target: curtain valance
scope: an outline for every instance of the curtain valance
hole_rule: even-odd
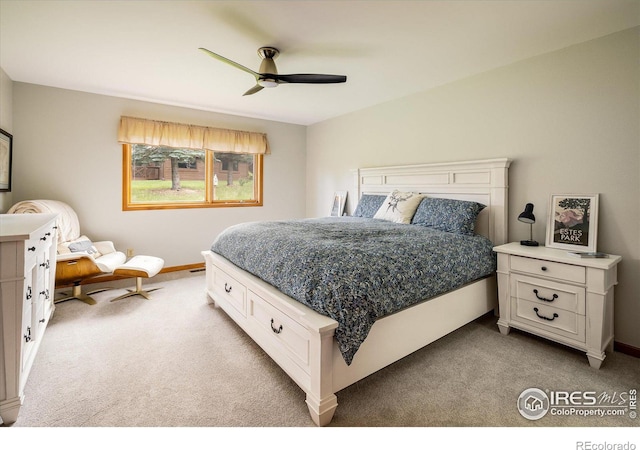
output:
[[[204,150],[209,150],[226,153],[239,153],[270,154],[266,133],[261,133],[233,130],[166,122],[123,116],[120,121],[118,136],[119,143],[151,145]]]

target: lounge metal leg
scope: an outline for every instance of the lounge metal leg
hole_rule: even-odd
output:
[[[142,277],[136,277],[136,286],[135,290],[129,289],[129,292],[122,295],[111,300],[111,302],[117,301],[125,298],[133,296],[138,295],[142,296],[148,300],[150,300],[150,296],[149,293],[156,290],[160,289],[163,287],[158,287],[145,290],[142,289]]]
[[[59,303],[70,300],[79,300],[89,305],[95,305],[97,302],[88,294],[83,293],[81,290],[81,286],[79,283],[72,286],[72,291],[70,295],[59,299],[54,300],[54,303]],[[93,293],[98,292],[104,290],[108,290],[103,288],[102,290],[90,292]]]

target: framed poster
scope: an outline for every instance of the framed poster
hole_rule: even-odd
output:
[[[0,128],[0,192],[11,192],[12,153],[12,142],[13,136]]]
[[[345,207],[347,195],[347,191],[336,191],[334,194],[331,209],[330,215],[339,217],[343,215]]]
[[[599,194],[575,195],[565,195],[553,194],[550,200],[549,222],[547,227],[546,246],[556,248],[564,249],[574,252],[596,252],[597,240],[598,204]]]

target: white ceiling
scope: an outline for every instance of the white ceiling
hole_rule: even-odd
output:
[[[530,57],[629,28],[640,24],[640,0],[466,1],[136,1],[91,0],[55,1],[0,0],[0,67],[15,81],[306,125],[417,92]],[[347,83],[329,85],[287,84],[249,96],[241,95],[256,83],[251,75],[215,60],[197,49],[202,46],[257,71],[260,61],[257,50],[261,46],[275,46],[282,52],[276,62],[280,73],[321,73],[347,75]]]

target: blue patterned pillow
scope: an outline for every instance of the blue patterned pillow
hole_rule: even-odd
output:
[[[450,199],[425,197],[421,202],[416,211],[411,223],[417,225],[434,228],[443,231],[467,235],[474,235],[475,222],[479,213],[485,208],[485,205],[475,202]]]
[[[353,214],[354,217],[358,217],[373,218],[374,216],[381,206],[386,198],[386,195],[363,194],[360,199],[358,204]]]

